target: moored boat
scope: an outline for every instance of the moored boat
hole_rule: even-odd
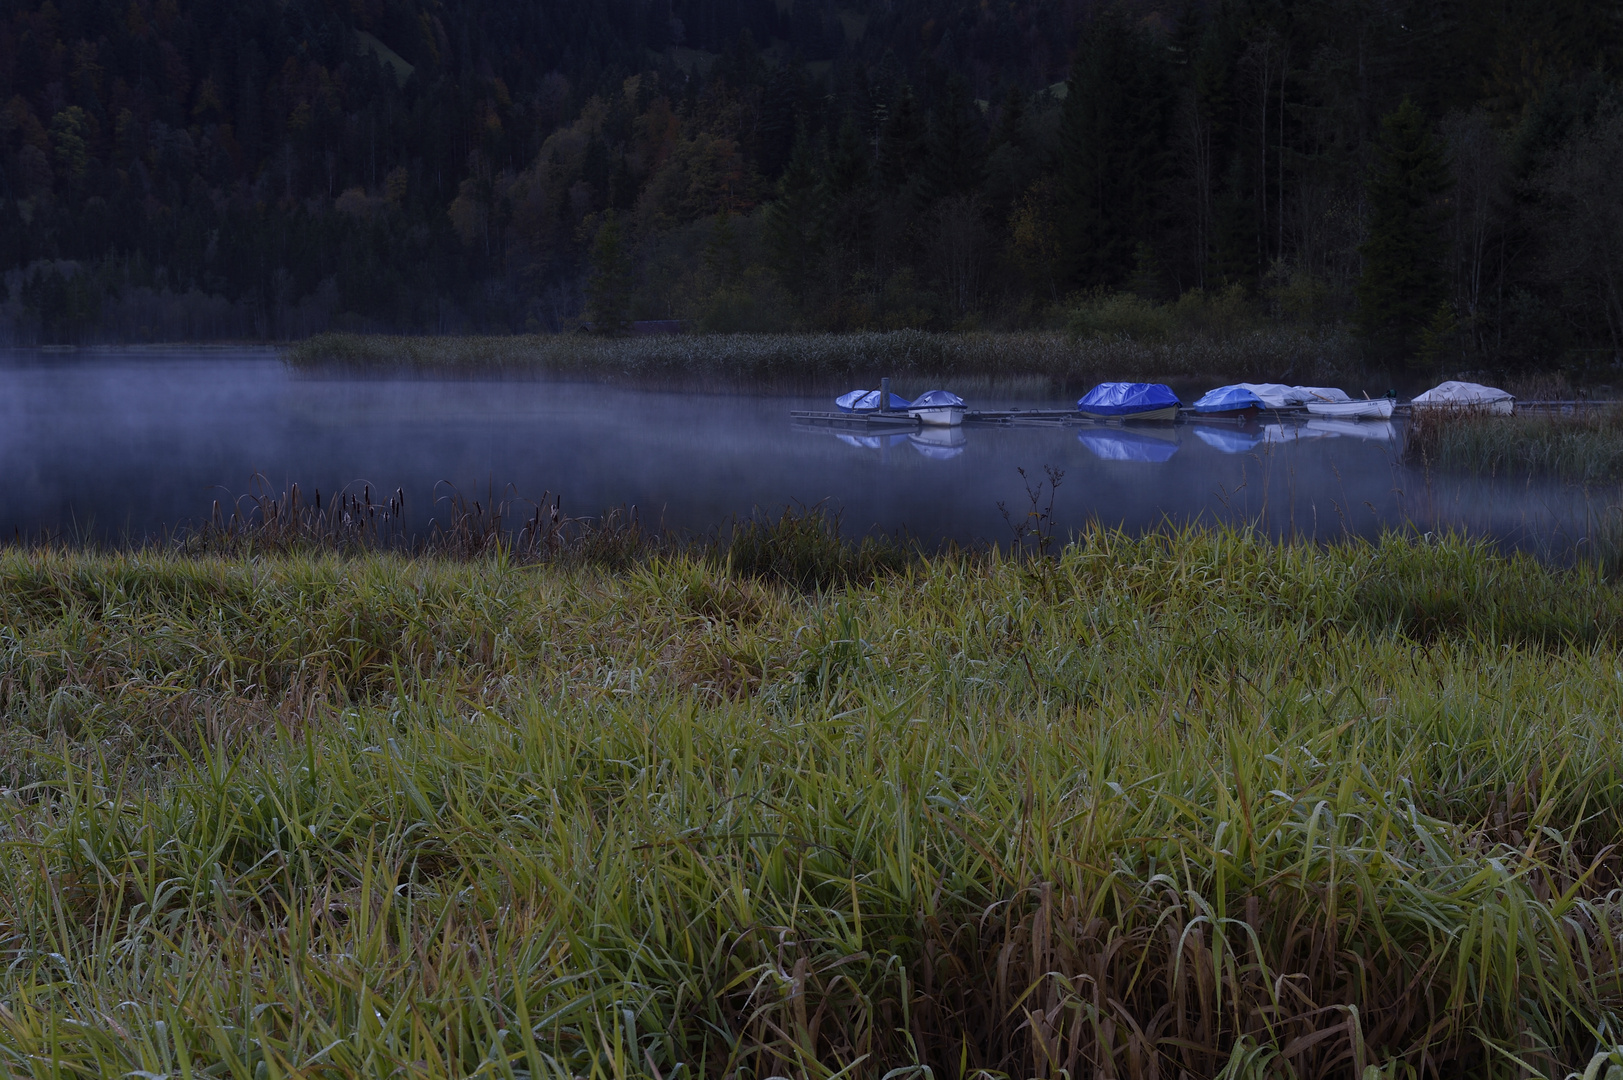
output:
[[[852,391],[836,398],[836,404],[840,410],[848,412],[878,412],[880,408],[881,393],[878,389]],[[889,399],[889,411],[898,412],[905,412],[913,403],[891,392]]]
[[[1382,420],[1389,419],[1393,412],[1393,399],[1384,397],[1375,399],[1337,401],[1307,401],[1304,406],[1309,414],[1318,417],[1341,419],[1373,419]]]
[[[1180,403],[1176,395],[1164,384],[1112,382],[1098,384],[1078,401],[1077,408],[1082,415],[1098,419],[1115,419],[1127,421],[1171,421],[1176,419]]]
[[[1244,417],[1255,416],[1264,405],[1263,400],[1251,390],[1241,385],[1228,385],[1209,391],[1189,407],[1189,411],[1205,417]]]
[[[930,390],[916,398],[907,409],[908,414],[926,425],[952,427],[961,426],[967,406],[960,396],[944,390]]]
[[[1514,396],[1501,389],[1463,381],[1447,381],[1412,399],[1411,406],[1414,410],[1453,410],[1494,415],[1511,415],[1514,411]]]
[[[1234,388],[1250,391],[1261,400],[1263,407],[1276,410],[1299,408],[1311,401],[1346,401],[1351,400],[1345,391],[1335,388],[1299,386],[1271,383],[1234,383]]]

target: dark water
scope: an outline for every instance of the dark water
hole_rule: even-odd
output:
[[[628,504],[672,527],[702,531],[753,509],[827,500],[842,511],[848,531],[905,529],[924,540],[1005,541],[1011,535],[997,504],[1019,517],[1030,508],[1018,467],[1039,478],[1046,466],[1064,471],[1054,510],[1060,533],[1095,519],[1136,529],[1200,519],[1256,522],[1277,535],[1376,535],[1383,527],[1461,528],[1558,556],[1580,542],[1603,499],[1562,485],[1437,477],[1401,464],[1402,424],[1183,425],[1158,430],[1086,427],[972,427],[940,435],[867,437],[798,429],[789,418],[791,408],[827,408],[827,397],[688,392],[556,381],[312,376],[291,372],[270,350],[123,350],[0,354],[0,530],[4,535],[91,534],[112,538],[152,536],[198,520],[256,486],[331,492],[370,483],[374,493],[404,489],[410,518],[425,524],[448,483],[466,494],[535,499],[550,491],[575,515]],[[1062,406],[1014,393],[971,389],[973,406]]]

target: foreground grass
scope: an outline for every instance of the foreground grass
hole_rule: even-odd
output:
[[[1436,410],[1417,414],[1410,426],[1406,452],[1412,459],[1442,468],[1488,475],[1546,475],[1582,482],[1623,481],[1623,407],[1606,407],[1568,414],[1530,413],[1508,417]]]
[[[286,355],[295,367],[438,368],[587,374],[805,380],[830,377],[921,376],[1045,377],[1075,383],[1134,376],[1163,378],[1204,375],[1269,378],[1289,372],[1296,379],[1326,379],[1363,370],[1356,343],[1346,334],[1275,328],[1176,337],[1135,337],[1125,333],[1070,334],[1022,332],[932,333],[912,331],[825,334],[637,336],[613,339],[579,335],[433,337],[321,334],[291,346]]]
[[[1609,1048],[1622,1005],[1618,836],[1623,819],[1623,592],[1590,570],[1554,571],[1459,541],[1285,547],[1229,532],[1134,539],[1097,532],[1047,564],[952,556],[874,572],[834,592],[802,591],[762,556],[742,567],[682,554],[625,569],[397,557],[112,555],[16,550],[0,555],[1,891],[0,1072],[39,1076],[1061,1076],[1563,1076]]]

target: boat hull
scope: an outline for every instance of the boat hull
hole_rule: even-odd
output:
[[[956,427],[962,424],[966,410],[965,406],[949,405],[945,406],[933,406],[908,410],[908,414],[924,425],[942,427]]]
[[[1389,419],[1393,412],[1393,402],[1389,397],[1369,400],[1357,400],[1342,402],[1309,401],[1304,406],[1311,416],[1340,419],[1373,419],[1380,420]]]
[[[1131,413],[1111,413],[1107,414],[1090,412],[1085,409],[1078,409],[1082,416],[1098,420],[1118,420],[1126,422],[1163,421],[1175,421],[1180,407],[1175,404],[1167,406]]]
[[[1261,409],[1257,406],[1253,405],[1235,409],[1213,410],[1188,410],[1194,419],[1248,419],[1256,417]]]

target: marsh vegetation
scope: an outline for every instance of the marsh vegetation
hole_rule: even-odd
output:
[[[1527,412],[1508,417],[1488,415],[1467,410],[1421,410],[1410,420],[1405,451],[1411,461],[1440,468],[1488,475],[1529,476],[1586,483],[1623,481],[1623,405],[1603,405],[1570,412]]]
[[[1073,331],[937,333],[910,330],[840,334],[782,334],[658,335],[609,338],[586,335],[537,335],[448,337],[324,334],[294,344],[284,353],[292,366],[312,371],[329,365],[388,370],[426,369],[651,377],[666,376],[807,381],[840,377],[875,378],[881,375],[999,378],[1042,377],[1070,384],[1133,376],[1164,378],[1184,376],[1257,377],[1290,374],[1293,379],[1329,379],[1361,372],[1366,364],[1356,342],[1348,334],[1297,328],[1239,326],[1225,333],[1206,333],[1179,318],[1177,308],[1112,297],[1078,309]]]
[[[1623,823],[1623,693],[1616,675],[1623,593],[1591,566],[1560,571],[1459,540],[1280,546],[1243,532],[1088,533],[1046,560],[984,553],[845,561],[837,574],[793,572],[838,539],[824,521],[766,519],[728,550],[652,550],[611,570],[588,558],[524,561],[501,547],[417,556],[301,545],[100,553],[44,548],[0,553],[1,851],[0,1069],[33,1075],[673,1077],[859,1076],[1562,1076],[1610,1049],[1623,1003],[1617,836]]]

